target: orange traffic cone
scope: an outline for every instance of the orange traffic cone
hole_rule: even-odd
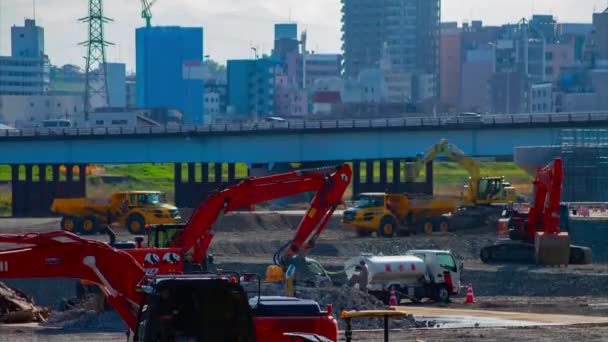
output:
[[[468,286],[466,299],[465,302],[465,303],[469,304],[474,303],[474,296],[472,284],[470,283]]]
[[[394,288],[391,288],[390,296],[389,301],[389,306],[397,306],[399,304],[397,300],[396,293]]]

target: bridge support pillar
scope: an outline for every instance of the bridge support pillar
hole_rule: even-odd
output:
[[[196,208],[212,193],[234,183],[238,182],[236,175],[236,165],[232,163],[227,164],[227,174],[225,178],[223,172],[224,168],[222,163],[214,163],[212,167],[207,163],[200,163],[200,181],[196,176],[197,163],[187,163],[187,182],[183,178],[182,163],[176,163],[174,166],[174,178],[175,200],[176,205],[181,208]]]
[[[379,169],[380,175],[380,185],[388,191],[387,187],[388,183],[388,178],[387,161],[385,160],[381,160]]]
[[[352,162],[352,170],[353,172],[351,184],[352,184],[352,191],[353,197],[359,194],[360,193],[361,181],[361,165],[360,161],[356,160]]]
[[[74,165],[70,164],[65,166],[66,180],[62,181],[60,175],[61,170],[60,165],[53,164],[51,167],[52,174],[50,180],[47,171],[48,165],[44,164],[37,165],[31,164],[25,165],[11,165],[12,212],[12,216],[17,217],[34,217],[47,216],[51,214],[50,209],[52,202],[55,198],[69,198],[86,197],[86,165],[79,165],[78,179],[74,181]],[[38,169],[36,174],[34,171],[35,166]],[[24,175],[20,172],[23,168]],[[38,175],[37,179],[33,176]]]
[[[427,164],[426,169],[426,180],[423,182],[407,182],[402,176],[402,166],[404,161],[400,159],[393,159],[391,168],[387,160],[383,160],[379,161],[379,175],[374,175],[374,168],[375,160],[365,160],[365,173],[364,181],[361,181],[361,161],[353,161],[353,177],[352,186],[354,199],[362,193],[371,192],[410,193],[433,194],[433,166],[432,162]],[[391,172],[393,178],[389,177]]]

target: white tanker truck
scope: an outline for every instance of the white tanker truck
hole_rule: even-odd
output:
[[[367,288],[368,292],[388,304],[390,296],[391,289],[395,289],[398,304],[403,297],[417,302],[425,298],[430,298],[440,302],[448,302],[451,295],[457,295],[460,290],[460,276],[463,266],[462,261],[458,266],[450,251],[432,250],[412,250],[401,256],[379,256],[363,255],[349,259],[345,264],[345,272],[349,280],[358,273],[358,266],[362,260],[368,267],[369,271]]]

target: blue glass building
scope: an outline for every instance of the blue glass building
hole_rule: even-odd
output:
[[[183,121],[187,124],[203,124],[204,107],[203,54],[203,28],[169,27],[152,27],[136,29],[136,90],[137,106],[141,108],[160,108],[180,110],[184,115]]]
[[[274,111],[275,93],[275,72],[278,62],[271,58],[265,57],[260,59],[244,60],[229,60],[227,64],[228,82],[228,105],[231,111],[237,115],[252,115],[262,117],[272,115]]]

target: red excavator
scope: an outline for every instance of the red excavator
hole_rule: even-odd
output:
[[[61,231],[48,233],[20,235],[0,235],[0,242],[25,246],[0,252],[0,278],[75,278],[99,285],[110,303],[125,322],[133,334],[134,341],[234,341],[294,341],[285,334],[311,335],[309,341],[337,341],[338,335],[337,321],[332,315],[331,305],[323,312],[317,302],[283,297],[258,297],[250,301],[240,283],[241,277],[237,274],[214,274],[206,273],[183,275],[164,275],[148,277],[140,264],[127,251],[115,249],[104,243],[84,239],[68,232]]]
[[[345,164],[337,167],[309,170],[299,170],[273,176],[246,179],[237,184],[226,188],[213,194],[197,208],[186,225],[159,225],[147,227],[148,233],[148,243],[147,247],[128,250],[147,270],[148,274],[180,273],[184,262],[203,268],[207,263],[207,251],[215,233],[214,226],[219,225],[221,219],[226,213],[255,204],[308,192],[316,192],[304,216],[298,226],[293,239],[274,255],[274,264],[287,268],[295,259],[302,260],[313,247],[338,205],[342,204],[342,198],[351,180],[352,172],[349,165]]]
[[[558,157],[550,164],[544,167],[539,167],[533,183],[534,187],[533,192],[534,202],[526,214],[513,209],[507,210],[506,215],[509,219],[509,240],[498,241],[496,244],[482,248],[480,255],[481,260],[486,263],[497,262],[515,262],[533,264],[550,265],[585,264],[591,263],[591,249],[586,247],[570,245],[569,233],[560,231],[560,214],[568,214],[561,205],[561,196],[563,180],[563,161]]]
[[[260,341],[289,341],[284,333],[297,333],[312,334],[315,340],[337,340],[337,324],[331,313],[331,306],[323,312],[315,302],[291,298],[258,296],[253,305],[248,305],[246,295],[238,283],[238,277],[205,273],[181,275],[184,259],[200,266],[205,260],[206,252],[213,236],[212,226],[224,213],[253,204],[305,192],[318,191],[295,233],[295,238],[275,254],[275,262],[284,267],[305,256],[311,249],[336,208],[341,201],[353,173],[348,165],[330,169],[295,171],[280,175],[247,179],[212,195],[199,207],[186,225],[150,227],[153,239],[148,244],[153,247],[119,250],[100,242],[86,240],[66,232],[21,235],[0,235],[0,242],[29,246],[0,252],[0,278],[76,278],[98,285],[134,334],[136,341],[174,340],[178,336],[208,341],[248,341],[256,338]],[[161,232],[167,240],[160,241]]]

